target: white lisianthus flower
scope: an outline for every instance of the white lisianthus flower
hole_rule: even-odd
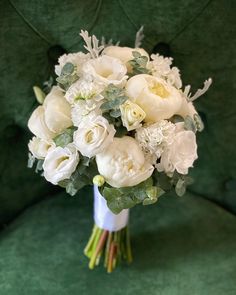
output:
[[[79,155],[76,149],[73,144],[70,144],[63,148],[59,146],[53,149],[48,152],[43,164],[44,175],[45,179],[55,185],[57,184],[61,181],[65,179],[69,179],[74,171],[75,171],[77,166],[79,162]]]
[[[132,67],[129,63],[130,60],[134,59],[132,52],[137,51],[135,52],[139,52],[142,56],[146,56],[148,59],[149,61],[149,56],[147,52],[144,49],[140,48],[134,48],[115,46],[108,46],[103,50],[103,54],[119,59],[122,63],[126,65],[128,73],[132,71]]]
[[[100,108],[100,107],[102,103],[100,100],[99,102],[94,99],[88,99],[86,100],[81,100],[77,101],[75,105],[73,106],[71,111],[72,121],[74,126],[78,127],[81,123],[88,115],[91,116],[96,117],[103,114]]]
[[[88,157],[92,157],[101,152],[109,146],[113,140],[114,135],[116,131],[113,125],[109,124],[109,123],[105,118],[101,116],[97,116],[89,115],[82,120],[78,128],[74,133],[74,143],[76,147],[81,153],[84,156]]]
[[[36,137],[34,137],[29,141],[28,146],[29,150],[35,158],[40,159],[44,159],[49,151],[54,148],[56,146],[52,139],[47,140]]]
[[[58,65],[55,66],[55,72],[57,76],[60,76],[62,68],[63,68],[66,63],[72,63],[76,68],[77,74],[80,75],[82,67],[82,66],[85,62],[89,60],[90,57],[89,54],[85,54],[81,52],[77,52],[79,53],[75,53],[65,54],[59,57],[58,61]]]
[[[103,55],[95,59],[92,59],[86,62],[83,67],[83,73],[85,77],[91,76],[94,79],[95,83],[99,83],[103,85],[113,84],[116,86],[123,86],[127,80],[128,76],[126,76],[127,70],[126,68],[120,60],[106,55]]]
[[[103,96],[99,94],[103,91],[103,88],[92,81],[90,81],[83,79],[79,79],[79,80],[72,84],[66,92],[65,97],[70,104],[74,104],[80,100],[85,100],[93,98],[98,101],[102,99],[104,97]]]
[[[56,133],[55,133],[50,130],[49,129],[45,121],[45,110],[43,106],[38,106],[33,112],[30,117],[28,121],[28,127],[31,132],[36,136],[42,139],[48,140],[56,136]]]
[[[125,136],[121,138],[114,138],[114,141],[101,153],[96,156],[96,160],[98,168],[99,173],[104,177],[107,183],[116,188],[134,186],[144,181],[152,175],[154,168],[150,163],[146,161],[143,153],[137,142],[133,137]]]
[[[162,154],[161,158],[160,163],[156,165],[158,171],[163,171],[166,173],[171,175],[175,170],[181,174],[187,174],[190,167],[192,167],[194,162],[197,158],[197,150],[196,137],[194,132],[188,130],[184,130],[184,125],[182,122],[176,124],[176,132],[174,135],[172,144],[167,147]]]
[[[168,119],[177,113],[182,103],[182,98],[180,92],[174,87],[170,85],[163,79],[144,74],[140,74],[132,77],[128,81],[126,85],[126,93],[130,99],[137,104],[146,112],[145,122],[156,122],[164,119]]]
[[[173,137],[175,130],[175,124],[172,123],[166,120],[162,120],[162,121],[154,123],[154,124],[145,125],[142,127],[136,130],[135,138],[144,152],[146,158],[154,164],[158,158],[160,158],[162,153],[164,150],[166,146],[170,145],[173,141]]]
[[[125,103],[120,106],[121,115],[121,119],[123,124],[127,129],[129,131],[136,129],[141,126],[141,123],[144,119],[146,115],[144,111],[136,104],[132,102],[129,100],[128,99]]]
[[[51,91],[46,97],[44,101],[43,106],[45,110],[45,122],[50,131],[51,131],[58,134],[62,132],[67,128],[71,126],[72,126],[71,115],[71,106],[66,100],[62,92],[59,87],[55,86],[51,89]]]

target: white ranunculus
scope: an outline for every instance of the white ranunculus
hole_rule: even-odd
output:
[[[77,74],[80,75],[82,66],[88,59],[89,61],[89,54],[85,54],[81,52],[77,52],[79,53],[75,53],[65,54],[59,57],[58,61],[58,65],[55,66],[55,74],[56,72],[57,76],[60,76],[63,66],[67,63],[72,63],[76,68]]]
[[[144,181],[152,175],[154,169],[152,165],[148,162],[145,159],[143,152],[134,138],[127,136],[120,138],[114,138],[114,141],[101,153],[96,156],[96,160],[98,168],[99,173],[105,178],[106,182],[112,186],[117,188],[124,187],[134,186]]]
[[[43,106],[38,106],[32,113],[28,122],[28,127],[33,134],[39,138],[47,140],[52,138],[56,136],[56,133],[55,133],[50,130],[49,129],[45,121],[45,110]]]
[[[132,102],[129,100],[128,99],[125,103],[120,106],[121,116],[122,122],[123,124],[127,129],[129,131],[136,129],[141,126],[141,123],[144,119],[146,115],[144,111],[136,104]]]
[[[79,162],[79,155],[76,149],[73,144],[70,144],[63,148],[59,146],[53,149],[48,152],[43,164],[44,175],[45,179],[55,185],[57,184],[61,181],[65,179],[69,179],[74,171],[75,171],[77,166]]]
[[[177,113],[182,103],[182,98],[180,92],[174,87],[170,85],[164,80],[160,78],[145,74],[141,74],[133,77],[129,79],[126,85],[126,93],[131,100],[137,104],[146,112],[145,122],[156,122],[164,119],[168,119]]]
[[[99,83],[103,85],[113,84],[116,86],[120,86],[124,85],[128,77],[127,75],[126,77],[127,70],[126,68],[120,60],[106,55],[103,55],[95,59],[92,59],[86,62],[83,67],[83,73],[85,77],[91,76],[94,79],[95,83]]]
[[[29,141],[28,146],[29,150],[33,155],[35,158],[40,159],[44,159],[49,151],[54,148],[55,148],[55,142],[54,144],[53,140],[47,140],[36,137],[34,137]]]
[[[146,56],[149,60],[149,56],[148,54],[144,49],[140,48],[121,47],[119,46],[109,46],[104,49],[103,53],[109,56],[114,57],[118,59],[124,64],[126,65],[128,72],[130,72],[132,71],[132,67],[128,62],[133,59],[134,59],[132,52],[136,51],[140,53],[142,56]]]
[[[176,124],[176,132],[173,138],[172,144],[167,147],[162,154],[160,162],[157,166],[158,171],[163,171],[168,174],[172,174],[175,170],[181,174],[187,174],[190,167],[192,167],[194,162],[197,158],[197,148],[196,137],[194,132],[188,130],[184,130],[182,122]]]
[[[51,91],[46,97],[44,101],[43,106],[45,110],[45,122],[50,131],[51,131],[58,134],[62,132],[67,128],[71,126],[72,126],[71,115],[71,106],[66,100],[62,92],[59,87],[55,86],[54,86]]]
[[[97,116],[102,115],[102,111],[101,111],[100,107],[102,103],[101,101],[95,101],[95,99],[89,99],[85,100],[80,100],[76,102],[72,108],[71,112],[73,125],[78,127],[83,120],[84,120],[86,116],[90,115],[91,116]]]
[[[76,147],[81,153],[83,155],[88,157],[92,157],[101,152],[109,146],[113,140],[114,135],[116,131],[113,125],[109,124],[109,123],[105,118],[101,116],[97,116],[89,115],[82,120],[78,128],[74,133],[74,143]]]

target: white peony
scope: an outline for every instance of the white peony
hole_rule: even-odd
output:
[[[86,62],[83,67],[83,72],[84,76],[88,79],[89,76],[92,77],[95,82],[95,83],[99,83],[103,85],[113,84],[116,86],[123,86],[127,80],[128,76],[126,76],[127,70],[126,68],[120,60],[106,55],[104,55],[94,59],[92,59]]]
[[[186,130],[184,130],[183,125],[185,125],[181,122],[176,124],[176,132],[173,138],[173,142],[166,148],[162,154],[160,162],[157,166],[157,171],[163,171],[168,174],[172,174],[175,170],[181,174],[187,174],[190,167],[192,167],[194,162],[197,158],[197,150],[196,137],[194,132]]]
[[[129,79],[126,85],[126,93],[130,99],[141,107],[145,111],[146,115],[145,122],[156,122],[164,119],[168,119],[174,115],[179,110],[182,103],[182,97],[179,91],[174,87],[170,85],[163,79],[144,74],[140,74],[133,77]]]
[[[34,137],[29,141],[28,146],[29,150],[33,155],[35,158],[40,159],[44,159],[49,151],[54,148],[55,148],[55,142],[54,144],[53,140],[47,140],[36,137]]]
[[[121,115],[121,119],[123,124],[127,129],[129,131],[136,129],[141,126],[141,123],[144,119],[146,115],[144,111],[136,104],[132,102],[129,100],[128,99],[125,103],[120,106]]]
[[[56,133],[55,133],[50,130],[49,129],[45,121],[45,110],[43,106],[38,106],[33,112],[30,117],[28,121],[28,127],[31,132],[36,136],[42,139],[48,140],[56,136]]]
[[[71,106],[66,100],[63,93],[60,89],[59,87],[55,86],[51,89],[51,91],[46,97],[44,101],[43,106],[45,110],[45,122],[48,128],[53,132],[58,134],[59,133],[63,132],[64,130],[72,125],[71,116]]]
[[[86,100],[80,100],[73,106],[71,111],[72,121],[74,125],[78,127],[80,124],[85,118],[85,117],[89,115],[94,117],[97,116],[102,115],[102,110],[101,112],[100,105],[103,103],[100,101],[98,102],[94,99],[88,99]]]
[[[74,171],[75,171],[77,166],[79,162],[79,155],[76,149],[73,144],[70,144],[63,148],[59,146],[49,151],[45,159],[43,165],[44,175],[45,179],[55,185],[57,184],[61,181],[65,179],[69,179]]]
[[[146,158],[148,159],[154,164],[158,158],[160,158],[162,153],[164,150],[166,146],[170,145],[173,141],[173,137],[175,130],[175,124],[172,123],[166,120],[162,120],[162,121],[154,123],[154,124],[145,125],[142,127],[136,130],[135,138],[144,152]]]
[[[72,63],[75,67],[76,65],[77,74],[80,75],[81,73],[82,66],[85,62],[89,60],[90,57],[89,54],[85,54],[81,52],[77,52],[79,53],[75,53],[65,54],[59,57],[58,61],[58,65],[55,66],[55,74],[56,72],[57,76],[60,76],[63,66],[67,63]]]
[[[110,125],[108,121],[102,116],[97,116],[89,115],[82,120],[78,128],[74,133],[74,143],[76,147],[81,153],[83,155],[88,157],[92,157],[101,152],[109,146],[113,140],[114,135],[116,131],[113,125]]]
[[[96,160],[98,168],[99,173],[105,178],[106,182],[112,186],[117,188],[124,187],[133,186],[138,184],[144,181],[152,175],[154,169],[152,165],[146,161],[143,152],[134,138],[127,136],[120,138],[114,138],[114,141],[110,144],[106,150],[96,156]]]
[[[143,56],[149,57],[148,53],[143,49],[141,48],[134,48],[115,46],[109,46],[104,49],[103,53],[109,56],[119,59],[122,63],[126,65],[128,73],[132,71],[132,67],[129,63],[130,60],[134,59],[132,52],[136,51],[140,53]]]

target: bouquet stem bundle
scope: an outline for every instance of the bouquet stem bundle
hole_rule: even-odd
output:
[[[84,254],[89,258],[89,268],[93,269],[100,264],[101,259],[105,260],[104,261],[104,266],[107,270],[110,274],[121,261],[125,261],[128,263],[132,263],[132,256],[131,245],[130,240],[129,227],[127,226],[118,231],[114,231],[114,232],[106,230],[100,228],[95,224],[93,228],[92,233],[88,242],[84,250]]]

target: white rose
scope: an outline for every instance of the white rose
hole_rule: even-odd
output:
[[[28,146],[29,150],[33,155],[35,158],[40,159],[44,159],[49,151],[53,148],[55,147],[55,143],[51,140],[49,140],[41,139],[37,137],[34,137],[29,141]]]
[[[180,92],[174,87],[169,84],[164,80],[160,78],[145,74],[141,74],[133,77],[129,79],[126,85],[126,92],[130,99],[140,106],[146,113],[145,122],[156,122],[164,119],[168,119],[178,112],[182,102],[182,98]]]
[[[71,107],[64,97],[62,92],[58,86],[54,86],[51,91],[46,97],[42,106],[37,107],[32,114],[28,122],[28,127],[33,134],[40,138],[45,139],[50,139],[54,137],[58,134],[64,131],[64,130],[72,125],[71,116]]]
[[[145,159],[144,155],[141,149],[135,139],[131,137],[126,136],[121,138],[114,138],[114,141],[110,144],[108,148],[101,153],[96,156],[96,160],[98,168],[99,173],[104,177],[107,183],[114,187],[118,188],[123,187],[134,186],[144,181],[152,175],[154,167],[148,163]]]
[[[176,123],[176,132],[173,138],[172,144],[167,147],[162,154],[160,163],[157,166],[158,171],[163,171],[168,174],[172,174],[175,170],[181,174],[187,174],[190,167],[192,167],[194,162],[197,158],[197,149],[196,138],[195,134],[191,131],[185,130],[183,128],[183,123]]]
[[[79,162],[79,155],[74,145],[70,144],[63,148],[59,146],[49,151],[45,159],[43,165],[44,175],[45,179],[55,185],[59,182],[65,179],[69,179],[74,171],[75,171],[77,166]]]
[[[50,130],[49,129],[45,121],[45,110],[43,106],[38,106],[32,113],[28,122],[28,127],[33,134],[39,138],[47,140],[52,138],[56,136],[56,133],[55,133]]]
[[[144,119],[146,115],[144,111],[136,104],[132,102],[129,100],[128,99],[125,103],[120,106],[121,115],[121,119],[123,124],[127,129],[129,131],[136,129],[142,125],[140,124]]]
[[[109,56],[114,57],[118,59],[124,64],[126,65],[128,72],[130,72],[132,71],[132,67],[128,62],[133,59],[134,59],[132,52],[135,51],[139,52],[142,56],[146,56],[149,60],[149,56],[148,54],[144,49],[140,48],[118,47],[120,46],[109,46],[104,49],[103,53]]]
[[[129,76],[126,76],[127,69],[126,68],[120,60],[109,56],[104,55],[94,59],[92,59],[85,63],[83,67],[83,72],[85,76],[92,76],[95,81],[95,82],[100,83],[104,85],[113,84],[117,86],[122,86],[126,81],[128,77]]]
[[[63,93],[58,86],[54,86],[51,91],[46,97],[44,101],[43,106],[45,110],[45,122],[47,126],[50,130],[51,131],[58,134],[59,133],[63,132],[64,130],[72,125],[71,116],[71,107],[64,97]]]
[[[88,115],[85,119],[81,121],[81,123],[78,128],[74,133],[74,143],[76,147],[81,153],[83,155],[88,157],[92,157],[101,152],[113,141],[113,138],[116,131],[113,125],[110,125],[108,121],[104,117],[100,116],[96,117],[92,115]]]

